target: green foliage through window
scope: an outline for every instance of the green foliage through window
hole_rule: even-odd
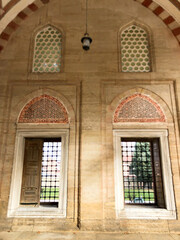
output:
[[[153,175],[152,153],[151,146],[151,141],[132,141],[134,140],[125,141],[125,140],[121,142],[122,151],[123,169],[124,188],[125,202],[131,204],[155,204],[155,187]]]

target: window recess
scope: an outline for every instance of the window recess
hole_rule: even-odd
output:
[[[35,128],[28,129],[22,128],[17,129],[13,168],[11,186],[8,209],[7,216],[12,217],[49,218],[53,217],[60,218],[66,218],[67,210],[67,190],[68,162],[69,140],[69,129],[59,129],[56,127],[55,129],[45,128],[47,129]]]
[[[25,151],[24,160],[23,175],[21,193],[21,198],[20,203],[26,205],[33,205],[31,204],[40,205],[45,205],[58,206],[59,198],[59,184],[60,174],[61,152],[61,138],[55,139],[38,139],[26,138],[25,141]]]
[[[123,166],[123,171],[124,193],[124,198],[125,204],[135,205],[139,204],[140,205],[152,205],[164,208],[165,204],[163,190],[160,155],[159,146],[159,139],[155,139],[137,138],[139,139],[122,138],[121,142],[121,146]]]
[[[120,45],[121,51],[121,66],[122,72],[149,72],[151,71],[150,50],[148,32],[144,29],[134,24],[130,26],[129,26],[122,31],[120,37],[120,41],[121,47]]]
[[[42,29],[37,33],[35,37],[34,48],[33,62],[32,71],[35,73],[56,73],[61,71],[61,61],[62,41],[62,34],[59,30],[54,27],[50,25],[48,25]]]
[[[113,129],[114,141],[114,163],[115,185],[115,197],[116,217],[120,219],[176,219],[176,211],[173,186],[171,167],[171,163],[169,155],[168,135],[168,131],[163,129]]]

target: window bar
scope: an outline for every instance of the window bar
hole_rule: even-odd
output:
[[[155,195],[155,189],[153,168],[152,157],[151,145],[151,141],[147,140],[139,140],[139,141],[131,139],[132,140],[122,139],[121,146],[122,150],[123,172],[125,199],[125,203],[130,204],[156,204]]]
[[[53,141],[48,140],[50,141],[44,141],[43,148],[42,164],[41,175],[41,186],[40,199],[40,203],[58,203],[59,199],[59,185],[60,171],[61,151],[61,142],[57,140]]]

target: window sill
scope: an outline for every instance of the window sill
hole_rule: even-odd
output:
[[[176,219],[176,212],[172,210],[169,210],[156,207],[152,206],[125,206],[125,208],[121,210],[117,211],[117,218],[122,219]]]
[[[62,212],[66,212],[59,209],[60,208],[50,207],[45,206],[47,207],[42,206],[36,207],[32,206],[26,207],[22,206],[15,210],[10,210],[8,216],[9,217],[18,217],[39,218],[43,217],[48,218],[54,218],[52,217],[60,218],[64,218],[67,216]]]

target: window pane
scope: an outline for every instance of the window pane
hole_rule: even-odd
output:
[[[154,185],[152,160],[151,145],[151,141],[122,141],[121,145],[122,151],[123,169],[124,191],[125,199],[125,203],[132,204],[155,204],[155,192]]]
[[[125,29],[121,34],[121,56],[122,72],[150,72],[151,68],[150,66],[149,47],[148,36],[145,30],[135,25],[132,25]]]
[[[59,141],[52,141],[54,142],[47,141],[49,142],[44,142],[43,147],[42,165],[41,174],[41,188],[40,199],[40,203],[54,202],[54,203],[59,201],[59,184],[60,172],[61,152],[61,142]]]
[[[35,38],[34,54],[33,61],[33,72],[60,72],[61,62],[61,43],[62,37],[61,32],[60,32],[55,28],[51,26],[47,26],[39,32],[37,34]]]

